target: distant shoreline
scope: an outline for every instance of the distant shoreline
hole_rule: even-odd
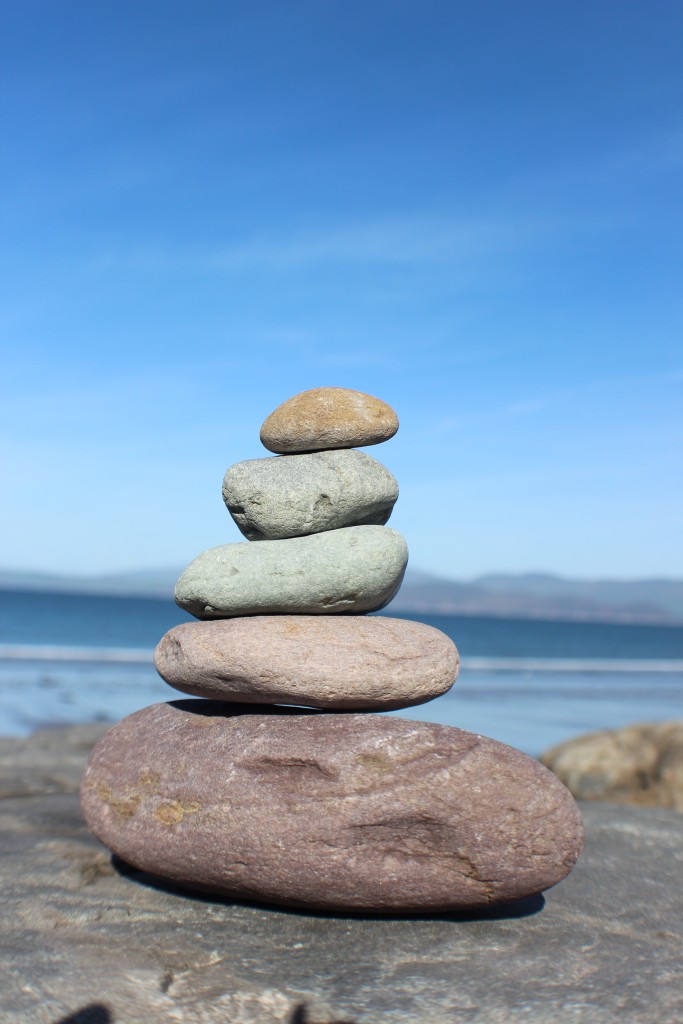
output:
[[[469,672],[535,672],[586,674],[600,673],[664,673],[683,674],[683,659],[659,658],[622,659],[594,657],[590,658],[571,658],[491,657],[461,657],[461,668]],[[81,662],[93,664],[106,663],[148,665],[153,665],[153,648],[141,648],[51,645],[37,644],[0,644],[0,661]]]
[[[510,622],[538,622],[652,627],[678,629],[683,628],[683,618],[655,609],[640,612],[627,608],[592,609],[541,607],[537,603],[526,607],[500,607],[462,603],[435,599],[432,603],[420,595],[414,595],[415,586],[408,581],[393,601],[378,613],[393,616],[452,616],[470,619],[492,619]],[[76,581],[72,584],[62,581],[48,586],[13,582],[7,583],[0,582],[0,598],[15,595],[29,595],[70,598],[86,598],[127,601],[152,601],[174,603],[172,590],[165,588],[153,589],[88,586]]]

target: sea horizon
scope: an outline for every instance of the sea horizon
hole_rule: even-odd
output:
[[[683,581],[674,577],[594,578],[565,577],[556,573],[540,571],[488,573],[470,578],[452,578],[409,566],[400,588],[391,603],[391,613],[459,615],[513,619],[683,626]],[[65,595],[172,600],[175,584],[182,571],[181,567],[80,575],[69,575],[10,570],[0,567],[0,592],[61,594]]]
[[[461,672],[450,692],[430,703],[390,713],[406,718],[433,721],[492,736],[535,755],[558,742],[583,732],[617,727],[638,721],[660,721],[683,717],[683,626],[644,625],[394,612],[390,606],[379,614],[418,620],[443,631],[453,639],[461,655]],[[168,599],[155,598],[0,591],[0,735],[25,735],[37,728],[82,722],[113,722],[147,704],[181,698],[157,675],[152,662],[153,649],[162,635],[176,624],[194,620]]]

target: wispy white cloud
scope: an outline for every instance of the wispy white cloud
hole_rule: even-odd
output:
[[[428,266],[460,267],[464,269],[488,259],[533,250],[566,233],[577,231],[574,222],[568,219],[563,224],[552,218],[466,219],[454,215],[394,217],[348,223],[327,223],[299,231],[262,233],[224,243],[202,246],[137,245],[129,249],[113,249],[92,258],[91,265],[96,271],[121,266],[151,273],[198,271],[231,274],[256,270],[285,272],[325,265],[403,267]]]
[[[683,130],[677,125],[641,137],[631,145],[591,161],[586,161],[584,165],[586,172],[604,176],[614,180],[623,176],[646,175],[650,176],[683,168]]]
[[[648,373],[603,375],[590,378],[566,387],[549,390],[510,402],[440,418],[431,427],[434,433],[447,434],[454,431],[486,424],[493,424],[533,416],[548,409],[565,407],[569,404],[573,406],[582,398],[596,398],[602,403],[605,394],[614,394],[618,389],[636,390],[641,394],[652,386],[683,381],[683,370],[676,368],[672,370],[658,370]]]
[[[507,251],[518,248],[552,229],[546,224],[483,221],[467,222],[456,219],[398,218],[343,225],[333,225],[302,233],[297,236],[261,237],[216,250],[207,261],[218,269],[231,271],[257,265],[283,269],[295,268],[313,263],[374,263],[406,265],[467,259],[498,251]]]

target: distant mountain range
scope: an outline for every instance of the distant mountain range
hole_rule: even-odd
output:
[[[663,579],[631,580],[579,580],[538,573],[486,575],[471,581],[452,580],[409,569],[401,590],[390,606],[392,612],[435,613],[557,620],[683,625],[683,580]],[[169,597],[181,569],[162,569],[79,577],[0,570],[0,588],[69,593]]]

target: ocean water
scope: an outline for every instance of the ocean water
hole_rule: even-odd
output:
[[[533,754],[579,733],[640,722],[683,718],[683,628],[502,619],[480,617],[403,614],[441,629],[455,641],[462,658],[460,676],[449,693],[425,705],[394,713],[403,717],[449,724],[491,736]],[[190,618],[169,600],[0,591],[0,735],[23,735],[39,727],[76,722],[115,721],[147,704],[174,699],[179,695],[157,676],[151,661],[153,647],[166,630]]]

